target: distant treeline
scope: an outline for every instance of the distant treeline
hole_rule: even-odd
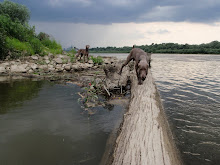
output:
[[[135,47],[140,48],[147,52],[158,53],[164,53],[183,54],[220,54],[220,42],[216,41],[212,41],[212,42],[206,44],[194,45],[185,44],[169,43],[155,44],[153,43],[150,45],[135,46]],[[90,52],[95,53],[129,53],[132,48],[132,47],[125,46],[123,47],[102,47],[92,48],[91,47]]]

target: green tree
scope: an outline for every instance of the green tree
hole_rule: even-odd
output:
[[[0,15],[0,28],[4,30],[5,31],[7,36],[13,37],[19,39],[21,41],[28,41],[30,37],[34,37],[35,33],[35,27],[31,27],[27,24],[24,25],[19,22],[18,20],[14,21],[7,15]]]
[[[37,35],[37,38],[41,41],[49,39],[50,37],[47,33],[41,32]]]
[[[18,21],[23,24],[27,23],[29,21],[30,17],[30,12],[28,8],[26,6],[22,5],[6,0],[5,1],[0,3],[0,15],[8,15],[11,19],[13,21]]]

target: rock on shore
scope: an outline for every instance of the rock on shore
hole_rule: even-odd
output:
[[[89,60],[88,63],[81,63],[77,61],[76,62],[72,62],[70,57],[66,55],[60,55],[62,54],[54,55],[50,54],[46,56],[42,57],[36,54],[36,55],[25,57],[15,60],[4,61],[0,61],[0,74],[4,74],[4,75],[24,73],[30,74],[45,73],[57,73],[70,72],[81,71],[91,69],[95,69],[100,66],[94,64],[92,60]],[[104,65],[110,64],[118,60],[115,58],[111,58],[107,57],[105,58],[104,59]]]

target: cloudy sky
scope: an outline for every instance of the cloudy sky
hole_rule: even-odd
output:
[[[113,46],[119,47],[122,46],[142,45],[154,43],[165,43],[169,42],[194,44],[207,43],[216,40],[220,40],[220,0],[12,0],[15,2],[26,5],[31,10],[31,17],[30,24],[35,26],[37,32],[43,31],[51,35],[62,44],[63,47],[75,46],[80,48],[88,44],[92,47]]]

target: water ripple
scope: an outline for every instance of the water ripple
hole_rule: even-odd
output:
[[[220,56],[200,55],[153,55],[152,69],[151,69],[162,98],[166,112],[173,128],[174,133],[176,137],[178,145],[182,154],[185,164],[199,165],[204,164],[210,165],[219,164],[220,158],[219,159],[220,151],[220,74]]]

